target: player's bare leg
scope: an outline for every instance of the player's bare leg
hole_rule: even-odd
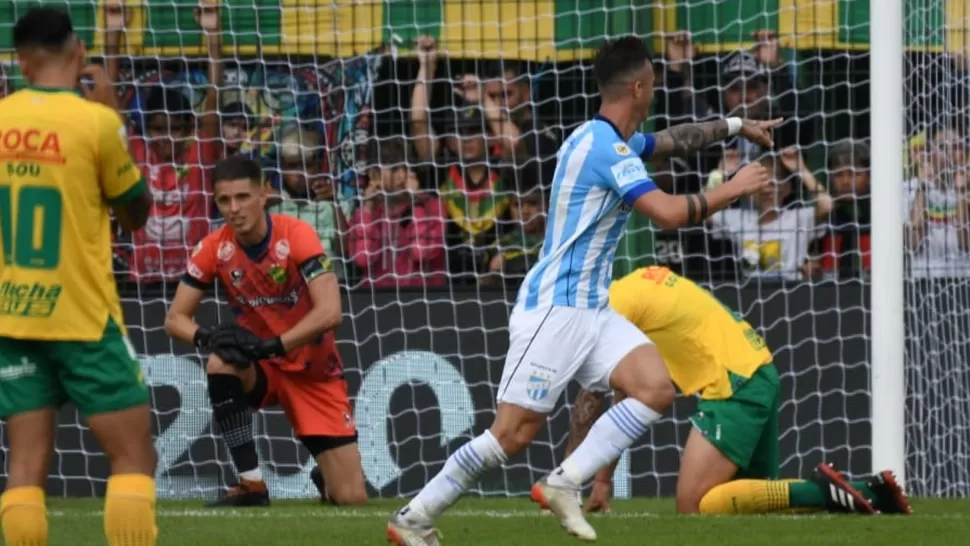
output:
[[[495,421],[489,430],[464,445],[449,457],[444,467],[407,506],[392,516],[387,526],[387,536],[389,541],[400,546],[432,546],[438,544],[437,534],[433,527],[433,522],[488,470],[504,463],[508,457],[519,453],[529,444],[546,421],[547,415],[507,403],[498,403]]]
[[[105,529],[109,546],[152,546],[156,543],[157,531],[155,519],[156,492],[154,479],[157,463],[157,455],[152,441],[150,408],[146,403],[131,408],[88,416],[87,423],[99,444],[108,457],[111,471],[105,499]]]
[[[0,519],[3,529],[4,543],[8,545],[46,545],[48,530],[44,489],[50,457],[53,450],[55,423],[55,413],[53,409],[40,409],[11,416],[7,419],[5,428],[9,443],[8,468],[8,477],[5,490],[0,500]]]
[[[583,540],[596,540],[596,532],[585,519],[582,508],[576,501],[578,491],[602,468],[613,462],[645,432],[650,423],[658,419],[672,404],[676,393],[660,354],[653,344],[644,344],[633,349],[615,366],[609,378],[610,387],[625,395],[625,399],[615,404],[595,422],[584,440],[568,458],[546,478],[533,487],[532,499],[553,511],[567,532]]]
[[[700,512],[701,502],[705,495],[715,487],[731,480],[735,477],[739,469],[737,465],[729,459],[696,428],[691,427],[682,456],[676,491],[676,506],[678,512],[687,514]]]
[[[341,506],[366,504],[368,500],[358,443],[355,442],[324,450],[315,456],[317,467],[311,471],[311,479],[319,491],[323,500],[330,503]],[[308,445],[307,439],[303,444]]]
[[[253,390],[257,383],[257,375],[256,366],[238,367],[227,364],[214,354],[209,357],[206,367],[209,395],[216,427],[226,443],[234,465],[239,476],[239,483],[230,488],[220,499],[210,504],[210,506],[265,506],[269,504],[269,496],[260,470],[254,435],[253,418],[246,395]]]

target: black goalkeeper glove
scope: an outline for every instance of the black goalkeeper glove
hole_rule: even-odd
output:
[[[239,367],[246,367],[257,361],[285,355],[281,339],[277,337],[263,339],[247,329],[236,325],[228,325],[220,328],[212,334],[209,342],[210,350],[227,363]]]
[[[207,328],[199,327],[193,337],[193,345],[200,351],[208,351],[211,337],[213,332]]]

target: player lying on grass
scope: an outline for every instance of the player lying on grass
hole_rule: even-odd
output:
[[[336,276],[313,227],[296,218],[266,213],[265,206],[269,190],[255,161],[235,155],[219,163],[213,170],[214,201],[228,224],[209,235],[195,248],[166,318],[165,329],[171,336],[211,353],[206,368],[213,418],[228,447],[240,480],[214,506],[257,506],[269,504],[269,496],[259,468],[250,409],[279,404],[300,440],[318,463],[317,480],[324,478],[323,494],[338,505],[363,504],[367,499],[355,427],[340,355],[336,349],[333,331],[342,321],[341,296]],[[207,288],[218,279],[236,322],[209,328],[197,325],[192,318]]]
[[[666,229],[699,222],[742,196],[758,191],[770,181],[766,170],[756,163],[744,167],[727,183],[707,193],[675,196],[661,192],[646,172],[643,157],[691,153],[737,133],[764,146],[772,146],[770,131],[780,120],[759,122],[734,118],[698,124],[683,124],[649,136],[635,131],[649,113],[654,80],[650,54],[641,38],[631,36],[603,44],[595,59],[594,70],[602,104],[596,117],[577,128],[564,142],[558,153],[545,239],[539,260],[525,277],[509,320],[509,348],[497,394],[497,412],[492,426],[453,453],[440,471],[407,506],[391,516],[387,526],[387,539],[403,546],[437,545],[433,522],[487,471],[525,449],[545,423],[561,394],[572,379],[593,391],[619,390],[628,396],[603,415],[577,450],[535,488],[569,533],[590,541],[597,537],[574,500],[582,485],[638,439],[676,397],[658,350],[638,328],[609,308],[608,295],[613,259],[631,210],[638,210]]]
[[[3,139],[0,143],[0,162],[4,175],[0,183],[0,411],[9,445],[6,486],[0,504],[4,543],[9,546],[46,546],[48,532],[44,489],[55,438],[56,412],[67,401],[73,402],[107,455],[111,474],[105,495],[104,530],[109,546],[152,546],[156,543],[154,478],[157,459],[152,442],[149,397],[134,350],[128,340],[112,269],[110,210],[126,230],[140,229],[147,221],[152,198],[127,152],[125,131],[115,108],[113,91],[102,68],[85,67],[86,52],[65,12],[48,8],[32,8],[15,23],[12,40],[21,70],[30,86],[0,101]],[[87,101],[77,91],[82,75],[94,83],[83,88]],[[57,544],[71,544],[69,537],[60,537]]]
[[[656,344],[672,380],[685,396],[698,394],[700,399],[682,456],[676,494],[677,512],[714,514],[765,513],[794,509],[839,512],[909,514],[908,501],[889,470],[865,480],[849,482],[830,465],[819,464],[810,480],[779,480],[778,414],[780,407],[780,384],[771,353],[762,337],[739,315],[721,304],[710,292],[662,267],[642,268],[611,284],[610,305],[644,332]],[[567,455],[581,442],[603,410],[604,394],[584,390],[579,393],[573,411]],[[586,511],[607,510],[615,461],[597,475]]]

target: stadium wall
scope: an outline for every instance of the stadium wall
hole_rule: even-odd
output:
[[[450,451],[489,425],[507,343],[506,329],[512,294],[475,292],[353,293],[343,302],[348,316],[339,333],[359,430],[364,467],[371,495],[387,496],[414,494],[440,467]],[[774,286],[720,287],[714,292],[764,331],[784,378],[781,423],[783,474],[804,477],[823,457],[856,474],[869,470],[869,414],[866,292],[859,284],[795,286],[783,291]],[[208,402],[200,359],[190,347],[173,343],[163,330],[166,300],[144,297],[142,302],[125,305],[131,338],[143,359],[146,381],[152,386],[160,457],[158,487],[162,498],[210,497],[230,470],[225,449],[210,436]],[[637,496],[673,495],[679,454],[676,446],[684,441],[693,400],[679,399],[671,417],[657,424],[633,452],[619,477],[618,494]],[[85,496],[102,494],[108,467],[89,432],[77,426],[73,409],[64,409],[48,489],[52,495]],[[271,410],[258,418],[259,447],[272,490],[279,496],[310,496],[308,455],[297,445],[282,415]],[[562,401],[530,450],[512,459],[504,473],[494,473],[480,486],[483,494],[526,493],[531,483],[553,468],[565,446],[569,414]],[[200,310],[199,322],[209,324],[228,319],[228,311],[209,299]]]

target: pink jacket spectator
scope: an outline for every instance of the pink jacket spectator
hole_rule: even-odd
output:
[[[444,220],[440,201],[437,197],[414,201],[414,205],[405,204],[399,205],[388,204],[379,196],[373,206],[363,205],[356,210],[350,222],[348,241],[350,256],[363,275],[362,286],[389,287],[442,286],[446,281],[446,258],[444,246]]]

